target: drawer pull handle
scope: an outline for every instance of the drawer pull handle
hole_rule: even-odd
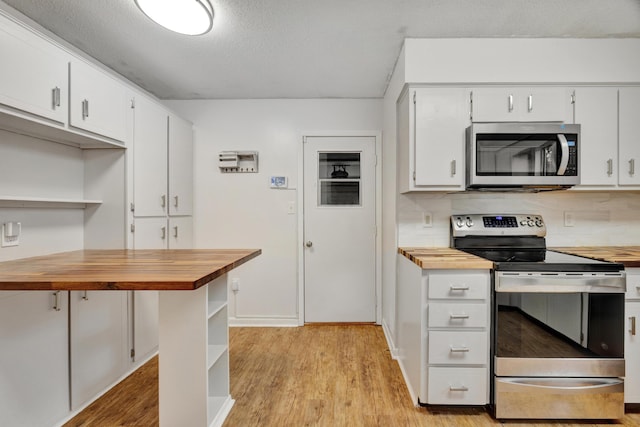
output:
[[[465,392],[469,390],[468,387],[464,386],[450,386],[449,389],[451,391],[460,391]]]
[[[467,347],[452,347],[454,346],[450,347],[450,352],[453,353],[463,353],[468,352],[471,350]]]
[[[633,337],[634,336],[636,335],[636,317],[634,316],[629,318],[630,322],[630,329],[629,331]]]
[[[467,314],[450,314],[450,319],[454,320],[459,319],[468,319],[470,316]]]
[[[467,285],[458,286],[456,285],[451,285],[450,288],[451,291],[467,291],[469,290],[469,286]]]

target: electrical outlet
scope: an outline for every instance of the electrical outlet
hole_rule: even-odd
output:
[[[564,226],[567,227],[574,227],[575,225],[575,217],[573,213],[571,212],[565,212],[564,215]]]
[[[18,246],[21,230],[21,222],[7,222],[2,225],[2,229],[0,235],[0,246],[5,247]]]
[[[289,201],[287,207],[287,213],[291,215],[296,213],[296,202],[294,201]]]
[[[430,212],[423,212],[423,227],[427,228],[431,228],[433,226],[433,222],[432,213]]]
[[[238,292],[239,290],[239,278],[233,278],[231,282],[231,290],[234,292]]]

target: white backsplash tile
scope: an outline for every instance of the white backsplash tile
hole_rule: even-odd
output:
[[[429,246],[444,247],[449,246],[450,235],[449,222],[451,215],[463,213],[531,213],[543,215],[547,228],[547,246],[624,245],[640,245],[640,193],[626,192],[585,192],[572,190],[538,193],[493,193],[471,192],[445,194],[441,193],[415,193],[398,195],[398,246]],[[424,227],[424,212],[430,213],[432,217],[432,227]],[[568,212],[573,218],[574,226],[565,226],[565,216]]]

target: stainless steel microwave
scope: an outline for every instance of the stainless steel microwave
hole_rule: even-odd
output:
[[[548,189],[567,188],[580,183],[579,159],[580,137],[580,125],[557,123],[475,123],[467,128],[466,157],[466,183],[468,189],[490,189],[513,188]]]

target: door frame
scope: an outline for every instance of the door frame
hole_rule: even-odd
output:
[[[298,210],[297,217],[298,228],[297,233],[297,239],[298,249],[297,253],[298,263],[298,326],[304,325],[305,311],[304,293],[305,289],[304,234],[305,225],[304,206],[304,144],[307,137],[371,137],[375,139],[375,199],[375,220],[376,224],[375,249],[375,283],[376,305],[376,324],[380,325],[382,318],[382,265],[381,261],[382,237],[382,163],[381,159],[382,141],[382,131],[368,130],[360,131],[311,131],[302,133],[298,153],[298,175],[297,180],[298,184],[297,201]]]

